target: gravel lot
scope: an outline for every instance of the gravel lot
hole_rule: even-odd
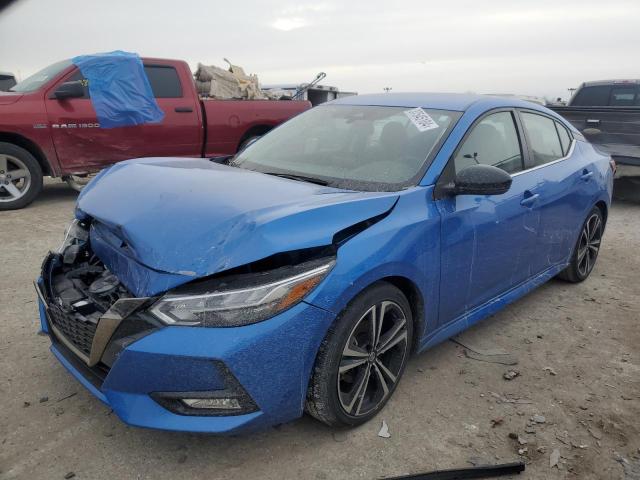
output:
[[[352,478],[377,478],[489,462],[508,462],[523,458],[528,464],[523,479],[640,479],[640,226],[640,204],[617,200],[612,208],[598,264],[589,280],[576,286],[554,280],[459,337],[461,342],[476,349],[508,352],[517,358],[518,365],[508,366],[467,358],[461,345],[449,341],[412,360],[394,398],[380,416],[368,424],[352,431],[333,431],[308,418],[251,436],[226,438],[162,432],[128,427],[77,383],[50,354],[48,337],[37,335],[38,321],[33,282],[44,254],[61,241],[64,228],[72,216],[75,194],[66,185],[49,181],[41,197],[26,210],[0,213],[0,405],[0,478],[68,479],[72,471],[78,479],[120,479],[205,478],[209,479]],[[383,418],[389,424],[390,439],[377,436]],[[560,455],[558,465],[550,468],[550,458],[556,448]],[[512,368],[520,375],[505,381],[503,374]],[[531,425],[534,414],[544,416],[544,422]],[[633,188],[626,184],[626,199]]]

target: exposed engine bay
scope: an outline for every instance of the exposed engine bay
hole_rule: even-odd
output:
[[[88,239],[88,231],[87,226],[75,221],[69,228],[60,252],[62,259],[61,265],[52,272],[51,290],[59,305],[66,311],[72,311],[81,315],[87,320],[96,323],[103,314],[120,298],[127,298],[131,296],[115,275],[111,273],[90,249]]]
[[[69,227],[62,245],[57,253],[51,252],[43,264],[42,273],[43,282],[42,289],[48,320],[54,337],[89,366],[108,370],[124,347],[157,327],[158,323],[143,312],[136,313],[149,299],[134,298],[118,279],[91,250],[89,239],[89,225],[75,220]]]

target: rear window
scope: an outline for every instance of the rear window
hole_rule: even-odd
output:
[[[636,86],[625,86],[623,87],[612,87],[610,106],[633,106],[635,102],[636,92]]]
[[[168,66],[144,66],[145,70],[153,92],[156,98],[178,98],[182,97],[182,93],[181,84],[176,69]]]
[[[563,153],[566,157],[571,143],[571,139],[565,127],[558,122],[555,123],[555,124],[561,144]]]
[[[609,103],[609,98],[611,90],[611,86],[605,85],[599,85],[597,86],[588,86],[580,89],[571,103],[572,106],[607,106]]]

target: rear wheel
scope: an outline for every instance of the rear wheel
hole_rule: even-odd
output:
[[[306,409],[308,413],[324,423],[334,426],[354,426],[364,423],[376,415],[385,405],[393,393],[404,371],[409,356],[413,330],[412,314],[407,299],[399,289],[385,282],[381,282],[368,289],[349,304],[324,339],[317,357],[307,395]]]
[[[0,210],[20,209],[31,203],[42,190],[43,178],[42,170],[36,159],[26,150],[10,143],[0,142]]]
[[[598,207],[594,207],[589,214],[582,228],[569,265],[557,277],[567,281],[575,283],[581,282],[587,278],[591,272],[596,262],[600,247],[604,228],[604,224],[602,212]]]

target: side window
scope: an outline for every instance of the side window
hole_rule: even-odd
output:
[[[85,78],[79,69],[78,69],[68,78],[67,78],[66,82],[76,81],[80,81],[82,83],[84,91],[84,95],[82,98],[86,99],[90,98],[89,89],[88,87],[89,83]]]
[[[542,165],[558,159],[564,156],[559,137],[555,125],[555,121],[547,117],[541,115],[524,112],[522,112],[521,116],[526,135],[533,154],[533,158],[534,166]]]
[[[626,86],[622,87],[613,87],[611,93],[610,106],[633,106],[636,94],[636,90],[635,86]]]
[[[180,81],[176,69],[169,66],[144,66],[145,70],[153,92],[156,98],[178,98],[182,97],[182,90]]]
[[[515,173],[523,169],[521,148],[513,117],[511,112],[499,112],[487,116],[474,126],[473,129],[460,147],[454,159],[455,171],[458,172],[471,165],[478,164],[492,165],[502,169],[509,173]]]
[[[572,106],[607,106],[609,103],[609,99],[611,87],[606,85],[600,85],[596,86],[590,86],[581,88],[571,103]]]
[[[568,133],[566,128],[562,125],[557,122],[555,124],[561,144],[563,155],[567,155],[571,142],[571,138]]]

